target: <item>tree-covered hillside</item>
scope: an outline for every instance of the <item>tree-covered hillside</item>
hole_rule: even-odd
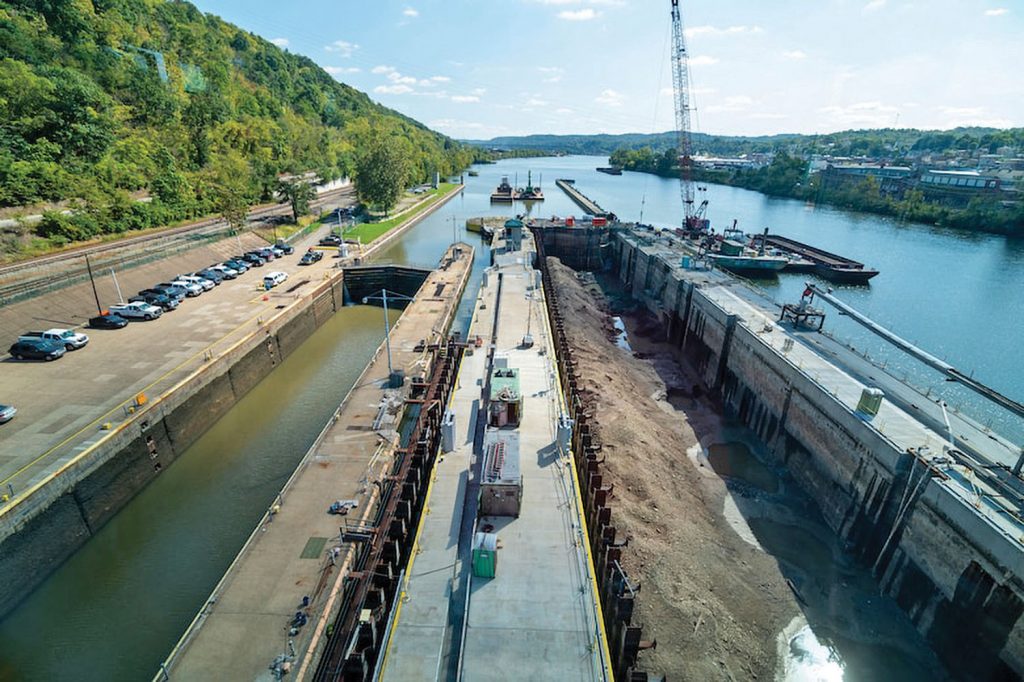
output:
[[[325,180],[350,173],[360,149],[376,136],[390,139],[410,161],[410,182],[428,179],[435,170],[446,175],[468,165],[473,155],[467,148],[395,112],[374,103],[364,94],[336,81],[308,58],[287,53],[269,42],[183,2],[168,0],[0,0],[0,208],[63,201],[79,208],[72,218],[51,215],[40,229],[44,237],[72,240],[107,232],[157,225],[216,209],[218,196],[242,195],[249,203],[271,199],[279,174],[315,171]],[[149,194],[153,201],[140,203],[133,199]]]

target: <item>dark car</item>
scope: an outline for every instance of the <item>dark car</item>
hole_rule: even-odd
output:
[[[323,258],[323,252],[311,249],[305,252],[299,261],[298,265],[309,265],[319,261]]]
[[[180,289],[173,289],[167,286],[161,285],[157,285],[150,288],[139,291],[138,295],[143,296],[155,294],[162,295],[175,300],[179,302],[185,298],[185,296]]]
[[[89,326],[98,329],[119,329],[128,325],[129,321],[125,318],[118,315],[107,312],[103,314],[89,319]]]
[[[231,259],[229,260],[225,260],[223,264],[242,273],[246,272],[250,268],[250,264],[243,260],[235,259]]]
[[[218,286],[225,278],[223,272],[205,269],[191,274],[213,281]]]
[[[256,251],[264,260],[268,262],[274,260],[277,256],[273,249],[266,247]]]
[[[9,349],[10,354],[16,359],[40,359],[48,361],[54,360],[63,356],[66,351],[65,345],[57,341],[39,339],[37,340],[20,340],[11,346]]]
[[[330,234],[319,240],[319,244],[323,246],[339,246],[342,242],[342,238],[339,236],[334,234]]]
[[[256,267],[262,267],[267,261],[258,254],[259,253],[253,252],[248,252],[241,257],[244,261]]]
[[[129,298],[129,302],[134,302],[141,301],[159,307],[166,312],[176,309],[179,306],[180,300],[166,295],[146,290],[144,290],[134,297]]]
[[[280,240],[275,243],[274,248],[280,249],[284,255],[290,255],[294,253],[294,247]]]

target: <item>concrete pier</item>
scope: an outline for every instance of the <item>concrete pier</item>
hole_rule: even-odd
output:
[[[379,480],[391,460],[404,407],[403,397],[411,384],[429,372],[430,347],[446,335],[471,271],[473,247],[460,245],[449,250],[438,269],[430,274],[390,335],[390,362],[384,343],[322,432],[164,665],[158,678],[203,679],[219,678],[260,679],[276,661],[300,677],[312,675],[330,623],[341,606],[340,588],[352,570],[353,546],[339,538],[339,527],[358,527],[371,523]],[[388,389],[389,365],[407,375],[404,389]],[[345,516],[328,514],[329,506],[339,500],[346,508]],[[302,612],[304,622],[289,634],[297,612]]]
[[[480,337],[487,346],[464,358],[450,408],[456,417],[454,448],[437,461],[422,519],[391,628],[388,646],[378,672],[383,680],[494,679],[610,680],[611,663],[572,455],[558,440],[558,417],[565,412],[539,273],[531,267],[535,252],[527,234],[521,250],[508,251],[500,240],[496,245],[495,266],[488,271],[475,307],[471,337]],[[485,458],[494,439],[509,439],[509,459],[515,457],[515,474],[521,477],[521,501],[514,514],[488,515],[487,503],[495,493],[488,491]],[[503,366],[515,371],[522,403],[519,426],[490,427],[487,420],[493,409],[492,372]],[[474,575],[470,550],[476,532],[496,533],[498,545],[494,577]],[[528,333],[531,344],[522,343]]]
[[[594,201],[590,199],[577,189],[571,181],[564,179],[556,179],[556,185],[561,189],[581,208],[588,214],[597,217],[605,217],[609,213],[603,209]]]

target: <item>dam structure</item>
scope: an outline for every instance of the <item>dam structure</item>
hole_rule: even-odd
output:
[[[892,597],[955,674],[981,678],[1017,677],[1024,674],[1024,572],[1024,524],[1020,515],[1024,485],[1012,471],[1021,456],[1021,448],[961,414],[946,414],[942,406],[825,335],[780,319],[780,308],[760,292],[732,276],[702,267],[680,236],[646,226],[615,224],[609,229],[583,228],[533,229],[549,255],[575,258],[599,240],[605,267],[628,293],[661,322],[661,329],[673,352],[697,371],[702,388],[753,431],[819,507],[825,520],[857,559],[872,570],[883,592]],[[864,409],[865,389],[880,389],[884,395],[876,410]]]

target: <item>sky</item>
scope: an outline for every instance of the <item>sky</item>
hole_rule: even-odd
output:
[[[377,101],[458,139],[487,139],[501,135],[660,132],[674,128],[668,0],[268,0],[193,0],[198,7],[317,62],[337,79],[365,92]],[[712,134],[824,133],[855,128],[902,127],[945,129],[963,125],[1024,126],[1024,0],[680,0],[689,56],[694,130]]]

